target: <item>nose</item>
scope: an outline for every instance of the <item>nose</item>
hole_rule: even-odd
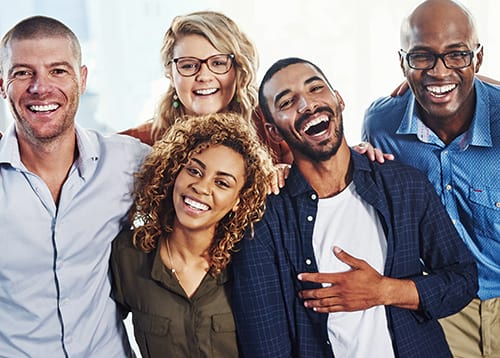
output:
[[[49,91],[51,87],[50,80],[45,76],[41,74],[37,74],[32,77],[31,83],[29,87],[29,92],[32,93],[38,93],[36,94],[47,92]]]
[[[211,78],[212,74],[212,73],[208,67],[208,65],[205,61],[204,63],[201,63],[199,72],[197,73],[196,77],[197,79],[202,81],[208,78]]]
[[[210,185],[209,180],[205,179],[206,178],[202,178],[191,186],[194,192],[201,195],[210,195],[212,190]]]
[[[316,105],[316,103],[312,100],[306,96],[303,95],[298,98],[297,105],[298,111],[299,113],[314,112]]]

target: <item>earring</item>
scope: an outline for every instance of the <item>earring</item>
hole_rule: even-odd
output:
[[[174,94],[173,99],[174,99],[173,103],[173,107],[176,109],[178,109],[180,105],[180,103],[179,103],[177,94]]]

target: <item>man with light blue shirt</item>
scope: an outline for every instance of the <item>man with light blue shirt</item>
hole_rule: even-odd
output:
[[[472,17],[466,9],[449,0],[430,0],[419,5],[402,25],[400,58],[401,66],[411,89],[400,96],[382,98],[373,103],[366,113],[363,138],[384,151],[394,154],[396,158],[424,171],[434,186],[461,237],[476,259],[479,275],[479,286],[478,297],[461,312],[441,321],[451,348],[456,357],[500,357],[500,233],[500,88],[481,81],[474,76],[483,61],[483,49],[478,39]]]
[[[4,36],[0,45],[0,93],[8,102],[15,121],[0,140],[0,256],[0,357],[129,357],[131,353],[122,322],[110,294],[111,289],[108,263],[112,241],[120,230],[121,222],[132,202],[129,194],[133,184],[133,175],[150,148],[126,136],[105,137],[93,131],[83,129],[75,124],[75,115],[86,84],[87,68],[81,65],[81,51],[78,39],[70,29],[55,19],[38,16],[22,20]]]

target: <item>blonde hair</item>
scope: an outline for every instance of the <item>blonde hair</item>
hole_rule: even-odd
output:
[[[236,73],[236,92],[228,107],[228,111],[240,114],[249,121],[258,102],[257,96],[258,88],[256,81],[256,73],[258,66],[258,55],[255,47],[248,37],[241,31],[235,22],[222,13],[211,11],[202,11],[175,17],[170,27],[164,35],[161,57],[166,77],[172,79],[172,68],[171,64],[174,48],[178,40],[185,36],[194,34],[202,36],[208,40],[212,46],[222,53],[234,54],[234,65]],[[152,134],[153,140],[159,139],[178,117],[183,116],[185,112],[182,103],[176,110],[173,106],[175,90],[171,82],[166,92],[160,100],[152,126]]]
[[[173,204],[173,189],[175,181],[180,171],[193,155],[211,145],[220,144],[228,147],[242,155],[245,163],[245,182],[239,194],[239,204],[237,210],[227,213],[218,224],[209,252],[210,272],[215,275],[225,268],[230,261],[233,248],[243,237],[246,229],[253,231],[253,224],[262,218],[265,206],[265,200],[273,169],[273,165],[267,149],[251,129],[249,122],[240,115],[232,113],[217,113],[208,115],[179,118],[160,140],[156,141],[150,154],[146,159],[140,171],[136,176],[134,191],[134,205],[129,214],[130,220],[135,223],[133,239],[135,246],[146,252],[150,252],[157,246],[160,239],[167,237],[172,232],[175,215]]]

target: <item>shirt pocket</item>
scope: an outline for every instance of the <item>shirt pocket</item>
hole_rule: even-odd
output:
[[[474,226],[474,229],[477,234],[481,236],[493,239],[498,240],[498,233],[500,233],[500,188],[481,188],[481,189],[470,187],[469,190],[469,199],[471,203],[471,207]]]
[[[232,313],[224,313],[212,315],[211,330],[211,335],[212,353],[214,357],[238,357],[238,353],[236,333],[236,328],[233,315]]]
[[[167,318],[159,316],[144,313],[135,310],[132,314],[132,319],[134,330],[134,335],[143,357],[157,357],[161,356],[168,357],[172,357],[177,356],[177,352],[169,335],[171,320]]]

